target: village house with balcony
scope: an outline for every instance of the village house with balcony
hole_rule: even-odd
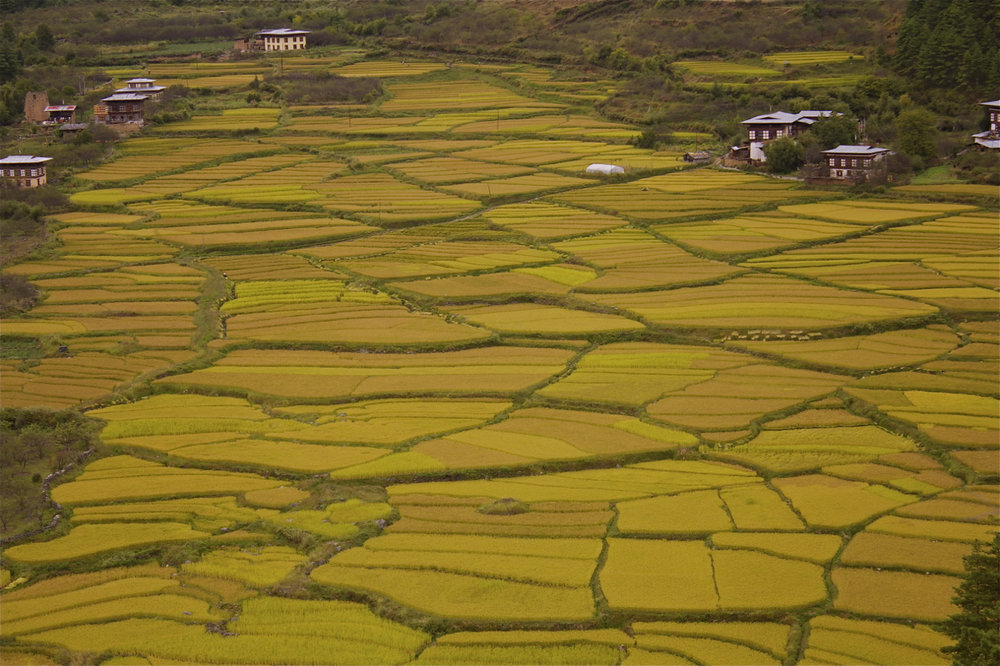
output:
[[[826,110],[805,110],[797,113],[791,113],[780,111],[759,115],[740,122],[747,128],[749,146],[748,159],[753,162],[766,162],[763,146],[766,142],[784,137],[794,137],[807,130],[820,119],[834,115],[834,111]]]
[[[113,92],[124,94],[141,94],[146,95],[155,101],[167,87],[155,85],[155,79],[147,78],[134,78],[125,81],[125,87],[117,89]]]
[[[304,50],[308,47],[306,36],[312,31],[284,28],[259,31],[249,38],[235,40],[234,47],[236,51],[253,51],[274,52]]]
[[[892,152],[886,148],[867,145],[840,145],[835,148],[822,152],[829,171],[829,178],[835,180],[866,181],[885,169],[884,158]]]
[[[94,106],[94,122],[98,124],[116,125],[129,124],[144,125],[144,105],[149,96],[144,94],[134,93],[120,93],[116,93],[108,97],[102,98],[101,103]]]
[[[33,188],[42,186],[47,183],[46,164],[54,158],[48,157],[25,155],[9,155],[0,160],[0,177],[6,183],[19,188]]]
[[[977,133],[973,135],[974,143],[984,148],[994,150],[1000,150],[1000,99],[981,103],[987,110],[989,122],[989,129],[983,132]]]

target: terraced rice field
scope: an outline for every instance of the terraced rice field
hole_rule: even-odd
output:
[[[230,131],[261,130],[273,128],[277,125],[280,108],[253,107],[251,108],[223,109],[219,115],[198,115],[170,126],[168,130],[172,132],[179,131]],[[249,83],[254,79],[250,74],[226,79],[220,85],[227,86],[239,83]]]
[[[513,412],[508,419],[497,424],[468,430],[421,442],[403,452],[333,472],[333,478],[361,478],[421,472],[437,472],[449,470],[527,466],[542,461],[600,458],[654,451],[670,450],[696,443],[696,439],[687,433],[642,422],[637,419],[575,411],[544,409],[529,409]]]
[[[426,110],[445,110],[512,107],[529,105],[537,107],[557,107],[557,105],[548,105],[517,94],[499,86],[473,80],[456,80],[430,83],[400,83],[389,86],[390,99],[380,105],[380,110],[385,113],[393,113]]]
[[[656,176],[626,183],[584,189],[550,196],[553,201],[623,216],[640,221],[652,222],[697,217],[703,217],[734,214],[747,207],[780,202],[790,199],[812,196],[816,193],[793,189],[789,183],[764,180],[757,176],[742,174],[698,171],[694,173],[686,172]]]
[[[371,397],[408,392],[416,394],[461,395],[503,394],[531,387],[562,371],[572,354],[562,349],[507,347],[486,347],[455,352],[432,352],[417,354],[390,353],[374,355],[356,352],[307,352],[276,350],[263,357],[254,351],[234,351],[212,367],[166,378],[160,382],[174,386],[225,386],[240,390],[292,398]]]
[[[551,250],[536,249],[526,245],[496,241],[461,241],[457,240],[422,244],[392,252],[388,252],[373,258],[344,260],[331,265],[335,268],[378,279],[394,279],[446,275],[546,263],[562,258],[559,254]]]
[[[845,51],[829,50],[819,50],[817,51],[786,51],[765,55],[763,59],[773,64],[783,66],[795,66],[843,62],[853,60],[863,59],[864,56]]]
[[[614,92],[617,81],[567,80],[543,67],[362,59],[362,52],[285,56],[282,69],[384,77],[385,97],[370,104],[196,110],[193,117],[117,143],[114,159],[77,176],[73,210],[51,218],[51,249],[3,270],[27,278],[42,291],[34,308],[3,320],[0,398],[7,407],[81,408],[102,421],[102,448],[50,487],[61,514],[58,528],[5,546],[0,595],[4,663],[81,663],[98,653],[105,664],[440,664],[501,663],[643,664],[950,663],[935,624],[954,611],[951,600],[965,557],[1000,525],[996,195],[967,185],[902,187],[867,197],[736,171],[684,169],[680,154],[627,145],[639,128],[584,115],[579,109]],[[813,63],[846,63],[849,52],[772,53],[762,65],[704,60],[681,63],[698,86],[729,77],[732,86],[816,84],[804,74]],[[150,76],[247,95],[244,82],[278,68],[275,60],[150,63]],[[621,164],[626,176],[607,181],[583,173],[591,162]],[[109,72],[120,79],[144,73],[132,67]]]
[[[780,72],[767,68],[749,64],[744,64],[721,61],[704,61],[682,60],[674,64],[696,75],[722,77],[761,77],[778,76]]]
[[[459,343],[482,339],[490,336],[488,330],[458,323],[451,323],[441,318],[413,313],[395,299],[378,292],[373,294],[359,288],[351,289],[342,282],[330,280],[285,280],[281,281],[247,281],[237,286],[235,299],[225,304],[222,311],[226,318],[226,339],[238,342],[245,340],[264,341],[276,340],[355,343],[408,344]]]

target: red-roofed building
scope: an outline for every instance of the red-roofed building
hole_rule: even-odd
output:
[[[50,105],[43,108],[48,115],[48,120],[43,122],[43,124],[50,125],[62,125],[68,123],[76,123],[76,105]]]

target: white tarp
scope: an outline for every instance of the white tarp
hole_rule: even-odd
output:
[[[590,165],[586,169],[586,173],[591,174],[601,174],[605,175],[618,174],[625,174],[625,171],[623,167],[614,165],[595,163]]]

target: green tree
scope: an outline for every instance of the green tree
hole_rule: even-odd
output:
[[[845,115],[835,115],[826,118],[822,118],[810,127],[809,133],[813,135],[822,149],[827,150],[842,144],[852,144],[857,134],[857,125],[853,119]]]
[[[925,159],[933,157],[936,152],[934,141],[938,133],[935,116],[928,110],[912,107],[902,111],[896,118],[895,125],[897,136],[897,147],[910,156],[917,156]]]
[[[49,51],[53,49],[55,45],[53,33],[46,23],[40,23],[35,30],[35,43],[39,50],[45,51]]]
[[[765,144],[764,150],[768,166],[773,173],[788,173],[799,167],[804,161],[804,150],[802,146],[790,137],[783,137]]]
[[[956,641],[955,645],[943,648],[944,653],[951,653],[955,666],[991,666],[1000,663],[1000,533],[996,533],[992,542],[985,550],[977,543],[974,552],[964,558],[966,571],[963,582],[959,586],[953,601],[961,610],[947,619],[943,626],[943,632]]]
[[[900,26],[894,63],[897,71],[911,78],[912,87],[921,88],[976,91],[978,95],[990,95],[1000,81],[1000,75],[990,54],[1000,53],[1000,4],[992,0],[909,0]]]

